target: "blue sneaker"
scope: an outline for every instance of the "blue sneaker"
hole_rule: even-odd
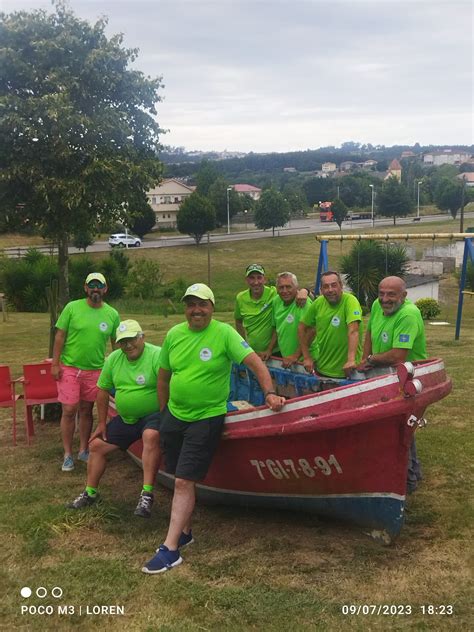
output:
[[[74,462],[72,456],[68,455],[64,459],[62,467],[62,471],[64,472],[68,472],[74,470]]]
[[[86,463],[88,462],[89,455],[89,451],[87,450],[83,450],[85,451],[79,451],[77,459]]]
[[[194,541],[192,534],[192,531],[190,531],[189,534],[182,532],[179,538],[178,545],[178,549],[183,548],[193,543]]]
[[[160,545],[155,556],[149,561],[145,565],[142,569],[142,572],[149,574],[158,574],[170,570],[174,567],[180,565],[183,561],[180,555],[179,550],[171,551],[164,545]]]

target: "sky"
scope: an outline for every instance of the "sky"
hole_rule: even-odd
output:
[[[77,15],[92,22],[104,15],[109,17],[108,34],[124,33],[124,45],[141,49],[135,66],[147,75],[163,78],[162,102],[158,104],[158,123],[169,132],[161,136],[162,144],[193,150],[279,152],[313,149],[349,141],[388,145],[450,145],[474,143],[473,124],[473,0],[69,0],[68,4]],[[1,11],[51,9],[50,0],[0,0]]]

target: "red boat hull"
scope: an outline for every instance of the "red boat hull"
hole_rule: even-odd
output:
[[[407,375],[402,364],[398,373],[377,377],[319,393],[313,393],[289,400],[281,412],[274,413],[264,406],[227,414],[223,437],[207,476],[198,487],[198,497],[207,502],[308,511],[351,521],[369,529],[373,536],[387,542],[397,536],[403,524],[406,487],[408,452],[415,431],[428,405],[446,396],[451,391],[451,381],[446,375],[442,360],[434,360],[417,364],[414,375]],[[172,487],[175,478],[160,470],[158,479],[167,486]],[[141,442],[137,442],[128,450],[137,461],[141,458]]]

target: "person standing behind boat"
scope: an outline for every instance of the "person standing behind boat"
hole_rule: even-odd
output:
[[[308,311],[301,319],[298,329],[298,335],[302,351],[304,365],[307,371],[312,372],[315,368],[320,375],[336,378],[343,378],[355,369],[361,356],[362,338],[362,309],[356,297],[349,293],[343,291],[342,281],[338,272],[328,271],[321,275],[320,289],[321,295],[313,302]]]
[[[240,335],[248,342],[250,346],[259,356],[266,355],[272,336],[273,329],[271,304],[277,293],[275,286],[266,286],[265,269],[259,264],[250,264],[246,269],[245,273],[248,289],[237,294],[234,313],[235,327]],[[297,304],[301,307],[305,305],[309,294],[308,289],[304,288],[297,292]]]
[[[417,306],[407,299],[406,283],[400,277],[394,276],[385,277],[380,283],[378,290],[378,299],[373,303],[364,343],[363,356],[358,369],[365,371],[375,367],[388,367],[407,361],[423,360],[427,358],[425,331],[422,316]],[[409,455],[407,485],[407,490],[413,493],[422,477],[420,464],[417,457],[415,441],[413,437]]]
[[[191,519],[195,503],[195,484],[205,477],[219,442],[227,409],[232,362],[243,363],[253,371],[264,393],[267,406],[274,411],[281,410],[285,400],[274,392],[271,377],[265,365],[245,340],[229,325],[213,319],[215,301],[213,291],[201,282],[188,287],[182,299],[185,305],[186,322],[177,325],[168,331],[162,348],[158,378],[158,396],[162,410],[160,430],[160,440],[167,472],[176,475],[169,527],[166,538],[154,557],[145,564],[141,571],[148,574],[159,574],[182,563],[179,549],[192,542]]]
[[[72,455],[72,445],[75,427],[76,412],[79,412],[79,427],[80,443],[78,459],[87,462],[88,456],[88,443],[93,424],[92,412],[97,393],[97,381],[104,363],[107,340],[111,340],[112,350],[115,337],[115,332],[120,323],[120,317],[116,310],[104,302],[104,297],[107,291],[106,279],[101,273],[93,272],[86,277],[84,289],[88,297],[69,302],[64,308],[56,323],[56,330],[51,368],[51,373],[58,385],[58,399],[62,406],[62,413],[60,425],[64,451],[62,471],[68,472],[74,470],[74,463]]]
[[[301,318],[309,311],[312,301],[307,297],[305,307],[298,307],[296,303],[298,288],[297,276],[290,272],[282,272],[277,275],[276,286],[278,295],[272,300],[272,337],[266,352],[261,356],[263,360],[267,360],[271,355],[274,348],[278,345],[282,358],[282,366],[286,368],[298,361],[302,355],[300,343],[298,337],[298,326]]]
[[[134,515],[146,518],[150,517],[154,498],[154,484],[159,465],[160,454],[159,445],[159,429],[160,415],[156,388],[161,348],[145,342],[144,334],[138,322],[134,320],[122,321],[116,331],[116,343],[120,347],[108,356],[99,377],[97,401],[98,424],[90,440],[90,454],[87,465],[87,480],[85,489],[77,498],[67,505],[67,509],[82,509],[93,505],[98,499],[98,486],[107,464],[107,455],[119,448],[124,451],[141,438],[143,442],[142,462],[143,468],[143,487]],[[107,424],[110,393],[113,389],[117,413]]]

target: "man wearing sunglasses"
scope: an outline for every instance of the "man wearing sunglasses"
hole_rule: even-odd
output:
[[[93,505],[98,497],[98,485],[106,467],[108,453],[120,449],[126,451],[130,445],[141,438],[143,442],[142,462],[143,466],[143,488],[134,514],[145,518],[150,517],[154,496],[154,485],[160,457],[159,440],[159,427],[160,419],[157,389],[157,381],[161,348],[145,342],[144,334],[138,322],[134,320],[126,320],[121,322],[116,332],[116,343],[120,348],[111,353],[106,360],[98,381],[97,409],[98,415],[98,425],[89,442],[90,455],[87,466],[87,480],[85,490],[73,501],[66,506],[70,509],[82,509]],[[114,389],[117,414],[107,425],[110,391]]]
[[[88,444],[92,426],[92,410],[97,394],[97,380],[104,364],[106,345],[109,339],[113,345],[115,338],[115,332],[120,323],[120,318],[117,311],[103,301],[107,290],[106,278],[100,273],[94,272],[87,276],[84,287],[86,298],[69,302],[64,308],[56,324],[56,331],[51,369],[52,376],[58,381],[58,398],[62,405],[62,413],[60,425],[64,451],[62,471],[68,472],[74,469],[72,449],[76,415],[79,412],[79,431],[80,443],[78,459],[87,462],[88,456]]]

